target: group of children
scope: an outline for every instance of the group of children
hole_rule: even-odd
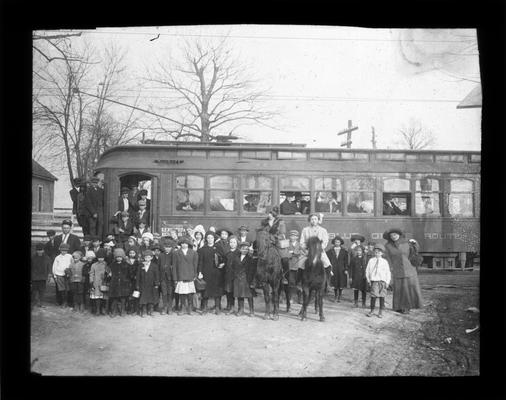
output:
[[[254,298],[256,294],[256,262],[254,242],[249,235],[249,228],[241,225],[236,236],[227,229],[216,230],[212,226],[206,232],[201,224],[194,228],[189,225],[180,237],[175,229],[166,237],[148,232],[118,239],[111,235],[102,244],[98,237],[85,236],[81,249],[69,253],[69,245],[62,243],[59,247],[59,254],[52,261],[43,244],[36,245],[36,254],[32,260],[32,282],[33,302],[39,305],[44,292],[46,279],[52,276],[66,306],[68,301],[76,311],[88,310],[97,315],[152,315],[155,309],[162,314],[170,314],[175,310],[179,315],[199,310],[202,315],[210,311],[208,300],[213,298],[215,314],[221,313],[221,298],[226,296],[226,313],[232,312],[237,303],[236,315],[244,315],[244,300],[248,300],[249,316],[254,315]],[[358,296],[361,291],[363,308],[366,301],[366,291],[370,292],[371,300],[370,317],[375,309],[376,298],[380,299],[379,318],[384,308],[384,301],[391,278],[388,262],[381,256],[385,250],[382,244],[370,243],[364,247],[365,237],[355,234],[349,252],[343,246],[344,240],[338,236],[332,238],[332,247],[326,252],[332,264],[332,276],[330,284],[335,290],[335,301],[340,301],[343,287],[347,287],[348,274],[354,291],[354,303],[358,308]],[[304,252],[300,247],[298,231],[289,231],[289,262],[283,283],[286,287],[285,293],[297,293],[300,297]]]

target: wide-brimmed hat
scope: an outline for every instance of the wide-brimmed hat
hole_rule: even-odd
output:
[[[245,231],[249,231],[249,227],[245,225],[241,225],[238,229],[238,231],[245,230]]]
[[[249,247],[251,246],[250,242],[246,241],[244,242],[239,243],[239,247],[245,246]]]
[[[349,239],[353,242],[357,240],[361,241],[359,242],[363,242],[365,241],[365,237],[363,235],[357,234],[353,234],[352,236],[351,234],[351,239]]]
[[[228,236],[232,236],[233,234],[229,229],[225,228],[220,228],[222,229],[218,229],[216,233],[219,236],[221,236],[221,233],[224,231],[228,233]]]
[[[213,236],[215,240],[219,238],[219,237],[216,232],[214,232],[210,230],[206,231],[204,235],[204,239],[207,239],[207,236],[211,235]]]
[[[337,235],[332,239],[331,243],[334,244],[335,244],[335,241],[338,240],[340,241],[341,246],[344,245],[344,239],[338,235]]]
[[[193,246],[193,242],[191,238],[187,236],[183,236],[179,238],[178,243],[180,245],[184,243],[188,244],[189,246]]]
[[[162,237],[160,233],[154,232],[153,235],[153,239],[161,239]]]
[[[299,237],[299,232],[296,230],[290,230],[289,232],[289,236],[294,236]]]
[[[384,239],[389,241],[391,240],[390,235],[392,233],[397,233],[402,237],[404,236],[404,232],[399,228],[390,228],[383,233],[383,237]]]
[[[374,250],[378,249],[382,251],[383,252],[385,252],[385,246],[383,244],[379,243],[377,244],[375,244],[374,249]]]
[[[122,187],[120,192],[121,194],[128,193],[130,192],[129,188],[125,187]]]
[[[150,249],[154,251],[154,250],[159,249],[157,250],[161,250],[161,248],[159,244],[154,244],[150,246]]]
[[[113,251],[113,256],[114,258],[119,257],[125,257],[125,251],[121,248],[115,248]]]

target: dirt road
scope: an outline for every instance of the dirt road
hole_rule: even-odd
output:
[[[285,376],[302,377],[306,376],[479,375],[479,331],[467,335],[464,329],[475,327],[479,322],[479,314],[465,312],[468,307],[479,307],[479,276],[476,272],[420,273],[420,279],[425,307],[408,315],[391,312],[391,292],[386,300],[387,310],[383,319],[365,316],[367,310],[352,307],[352,290],[345,288],[344,301],[335,304],[326,298],[324,305],[326,322],[322,323],[312,311],[308,313],[309,320],[302,322],[296,317],[301,305],[295,304],[290,314],[282,312],[278,321],[262,320],[264,305],[260,294],[255,300],[257,316],[252,318],[227,315],[185,316],[167,315],[142,318],[135,316],[108,318],[76,313],[53,305],[54,296],[49,289],[47,307],[32,311],[32,328],[31,347],[32,371],[46,375],[127,375],[162,376]]]

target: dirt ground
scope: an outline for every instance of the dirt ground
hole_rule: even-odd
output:
[[[191,316],[163,315],[156,313],[154,317],[125,316],[112,318],[75,313],[70,309],[56,306],[54,302],[54,286],[49,286],[44,308],[37,308],[32,312],[31,349],[32,371],[44,375],[106,375],[268,377],[349,376],[460,376],[479,375],[479,361],[480,343],[479,330],[466,335],[465,330],[479,325],[479,313],[465,312],[468,307],[479,307],[479,271],[421,272],[419,276],[425,307],[406,316],[391,311],[391,291],[386,300],[387,309],[383,319],[365,316],[367,309],[353,308],[351,289],[345,289],[342,303],[333,303],[330,296],[324,300],[325,323],[320,322],[312,309],[303,323],[296,317],[301,305],[295,303],[290,313],[281,312],[279,321],[263,320],[264,303],[260,293],[255,299],[255,317],[210,314],[203,316],[195,313]]]

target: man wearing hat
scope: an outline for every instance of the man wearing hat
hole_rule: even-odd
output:
[[[133,211],[134,211],[133,206],[129,198],[129,196],[130,190],[126,187],[122,187],[121,189],[121,193],[118,199],[118,210],[115,214],[116,216],[120,214],[125,211],[130,215],[132,215]]]
[[[49,281],[51,275],[52,265],[51,261],[48,255],[44,253],[44,244],[40,243],[36,243],[36,253],[31,260],[31,281],[32,303],[32,309],[36,301],[38,307],[41,307],[41,301],[44,296],[46,285],[46,281]]]
[[[54,243],[55,247],[59,248],[60,244],[64,243],[68,244],[70,248],[68,252],[72,253],[75,251],[80,250],[81,246],[80,239],[75,235],[71,233],[72,221],[68,220],[63,220],[61,226],[62,230],[62,234],[55,236]]]
[[[94,176],[90,181],[92,186],[86,193],[85,202],[85,206],[90,216],[88,220],[90,233],[99,236],[101,239],[103,236],[103,231],[104,219],[103,215],[104,211],[104,190],[98,186],[99,178]]]
[[[76,212],[76,216],[79,226],[81,226],[82,230],[85,235],[90,233],[89,228],[89,219],[90,215],[86,207],[86,199],[87,183],[85,180],[81,179],[79,183],[79,190],[77,193]]]
[[[282,215],[289,215],[300,214],[300,211],[297,206],[295,200],[295,194],[292,192],[288,192],[287,191],[285,200],[280,204],[280,211]]]
[[[136,214],[135,215],[134,225],[138,228],[140,223],[143,222],[147,228],[148,227],[150,226],[150,216],[146,206],[146,201],[142,199],[138,201],[138,208],[139,208]]]
[[[58,248],[55,244],[54,241],[56,234],[54,230],[48,230],[46,233],[48,240],[49,241],[44,244],[44,251],[46,255],[50,258],[51,263],[53,262],[55,258],[58,254]]]
[[[149,213],[150,209],[151,203],[151,200],[147,198],[148,194],[148,193],[146,189],[143,189],[139,191],[138,197],[138,201],[142,201],[141,200],[145,201],[146,205],[146,209]]]

